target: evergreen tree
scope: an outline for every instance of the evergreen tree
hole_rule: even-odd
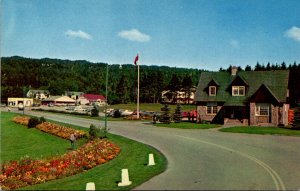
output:
[[[182,87],[185,93],[185,103],[189,103],[190,101],[191,92],[192,84],[192,80],[190,75],[186,75],[182,81]]]
[[[221,67],[220,67],[219,71],[221,72],[222,71],[227,71]]]
[[[181,86],[181,83],[177,75],[175,74],[173,74],[169,84],[168,87],[168,88],[174,95],[173,103],[175,103],[177,99],[177,91],[179,91]]]
[[[171,120],[170,114],[170,110],[167,104],[166,103],[162,109],[161,107],[161,110],[163,113],[160,118],[160,122],[162,123],[169,124]]]
[[[271,66],[269,62],[268,63],[266,67],[266,70],[269,71],[271,70]]]
[[[286,64],[285,62],[282,62],[281,67],[282,70],[286,70],[287,69]]]
[[[246,65],[245,70],[246,71],[251,71],[252,70],[251,67],[252,66]]]
[[[177,104],[176,108],[175,109],[175,113],[173,115],[173,119],[175,123],[177,123],[181,122],[181,117],[182,119],[181,112],[181,108],[180,104]]]

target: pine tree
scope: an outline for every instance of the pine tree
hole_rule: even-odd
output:
[[[167,104],[166,103],[162,109],[161,107],[161,110],[163,113],[160,119],[160,122],[163,123],[169,124],[171,120],[170,113],[169,114],[170,110]]]
[[[181,108],[180,104],[177,104],[176,108],[175,109],[175,113],[173,115],[173,119],[175,123],[180,123],[181,121],[182,116],[181,115]]]
[[[251,71],[251,69],[252,71],[251,66],[247,65],[245,68],[245,71]]]

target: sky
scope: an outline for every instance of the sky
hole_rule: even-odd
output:
[[[247,65],[254,67],[258,61],[260,64],[275,63],[281,64],[284,60],[287,64],[295,62],[300,63],[300,5],[299,0],[46,0],[0,0],[1,12],[1,56],[20,56],[32,58],[53,58],[75,60],[86,60],[92,62],[103,62],[111,64],[133,64],[135,56],[139,53],[139,64],[202,69],[217,71],[221,67],[226,68],[230,65],[245,67]]]

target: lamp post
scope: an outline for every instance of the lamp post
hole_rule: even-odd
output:
[[[105,131],[107,132],[108,131],[107,126],[107,109],[108,95],[108,64],[107,62],[106,71],[106,96],[105,111]]]

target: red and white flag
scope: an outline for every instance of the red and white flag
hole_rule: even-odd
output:
[[[135,58],[134,63],[136,66],[139,59],[139,54],[137,54],[137,55]]]

